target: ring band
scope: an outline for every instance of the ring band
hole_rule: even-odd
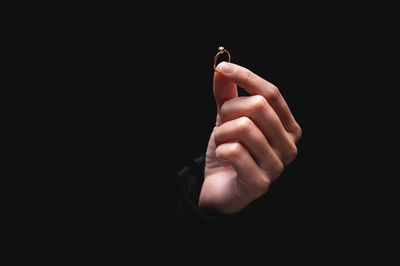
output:
[[[228,62],[232,61],[231,60],[231,56],[228,50],[227,51],[224,47],[220,46],[219,48],[219,52],[216,55],[214,59],[214,64],[213,66],[215,71],[217,71],[216,67],[216,63],[219,56],[224,53],[227,53],[228,57]]]

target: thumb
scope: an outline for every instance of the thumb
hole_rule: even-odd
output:
[[[229,68],[230,63],[222,62],[217,66],[217,70],[214,74],[213,91],[217,107],[217,117],[219,116],[221,107],[225,101],[238,97],[237,85],[231,81],[224,77],[223,72],[219,71],[224,69]],[[219,123],[217,120],[217,127]]]

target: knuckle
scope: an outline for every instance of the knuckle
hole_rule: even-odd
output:
[[[247,132],[251,129],[252,125],[252,120],[247,117],[241,117],[237,120],[236,125],[236,129],[239,134],[243,134]]]
[[[279,89],[274,85],[271,85],[270,89],[269,87],[269,91],[266,97],[267,97],[267,101],[270,103],[276,103],[279,99],[281,96]]]
[[[226,104],[222,104],[221,109],[220,107],[220,112],[221,118],[226,116],[227,112]]]
[[[221,145],[215,145],[217,146],[215,150],[215,154],[217,158],[220,158],[223,154],[223,153]]]
[[[293,127],[293,133],[296,138],[296,142],[297,141],[301,138],[302,134],[302,128],[296,123]]]
[[[251,105],[252,107],[255,111],[256,112],[263,110],[267,108],[268,104],[267,100],[262,96],[260,95],[253,95],[255,96],[251,96]]]
[[[221,142],[220,140],[221,138],[221,136],[220,131],[218,127],[217,126],[214,130],[213,134],[214,136],[214,140],[217,147]]]
[[[267,178],[265,177],[261,177],[263,178],[260,178],[257,184],[257,194],[260,196],[264,194],[269,190],[271,183],[271,181]]]
[[[230,157],[235,158],[239,158],[241,155],[243,151],[243,149],[241,145],[237,142],[235,142],[230,144],[227,152],[227,156]]]
[[[283,172],[285,167],[284,168],[284,164],[279,160],[278,159],[274,165],[274,172],[275,178],[279,177]]]
[[[293,145],[290,145],[286,152],[287,152],[287,163],[289,163],[293,161],[297,156],[298,152],[298,150],[295,144],[291,144]]]
[[[280,176],[283,172],[285,167],[283,163],[280,161],[277,163],[276,169],[277,167],[277,176]]]
[[[222,105],[220,109],[220,112],[221,118],[223,121],[230,116],[229,103],[228,105],[229,100],[223,104]]]

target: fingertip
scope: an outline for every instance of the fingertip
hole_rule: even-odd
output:
[[[215,70],[217,71],[215,72],[222,72],[223,68],[223,67],[226,63],[227,62],[223,61],[221,62],[217,65],[217,66]]]
[[[229,74],[234,72],[237,66],[235,64],[229,63],[225,61],[223,61],[217,65],[216,70],[218,72],[220,72],[224,74]]]

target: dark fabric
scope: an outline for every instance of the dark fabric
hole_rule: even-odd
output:
[[[199,198],[200,193],[204,178],[205,156],[201,156],[196,159],[189,165],[183,168],[178,174],[180,192],[182,196],[184,202],[187,207],[193,214],[197,216],[202,220],[206,222],[217,222],[227,217],[227,216],[220,214],[216,212],[211,213],[210,211],[201,210],[197,205]]]
[[[279,238],[291,232],[278,224],[282,221],[276,204],[276,187],[274,183],[267,193],[237,214],[228,215],[206,212],[197,206],[200,191],[204,178],[204,172],[205,156],[201,156],[182,169],[177,176],[179,183],[180,202],[167,223],[163,225],[161,232],[154,244],[157,251],[161,255],[158,259],[170,262],[177,262],[195,259],[205,263],[209,261],[230,262],[245,261],[257,261],[266,254],[272,259],[272,251],[276,256],[280,246],[279,242],[283,240]],[[285,244],[286,248],[294,242]]]

